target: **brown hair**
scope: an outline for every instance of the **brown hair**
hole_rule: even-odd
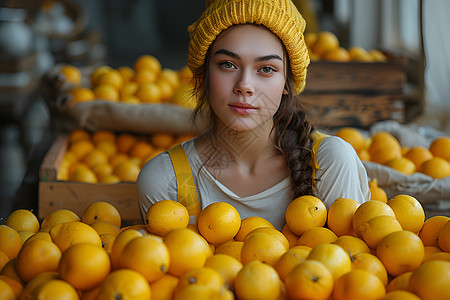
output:
[[[273,117],[274,124],[272,130],[274,137],[274,145],[277,150],[284,155],[286,163],[290,170],[290,175],[293,183],[292,196],[296,198],[303,195],[314,195],[313,188],[312,168],[310,164],[312,159],[312,146],[313,142],[310,136],[314,129],[312,124],[308,122],[306,111],[300,100],[300,97],[295,90],[293,75],[290,68],[289,58],[286,54],[287,60],[286,85],[287,95],[283,94],[279,108]],[[194,87],[193,96],[197,98],[197,105],[193,115],[194,125],[199,118],[209,117],[206,124],[202,123],[212,130],[216,129],[216,118],[209,104],[209,73],[208,66],[210,58],[211,46],[207,53],[204,63],[193,72]]]

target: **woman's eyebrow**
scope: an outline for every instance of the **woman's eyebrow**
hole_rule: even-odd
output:
[[[258,57],[254,60],[257,62],[268,61],[274,59],[278,60],[283,61],[283,60],[280,56],[275,54],[270,54],[272,55],[269,55]],[[237,54],[231,51],[224,49],[219,49],[213,54],[216,55],[222,54],[236,59],[240,59],[240,56]]]

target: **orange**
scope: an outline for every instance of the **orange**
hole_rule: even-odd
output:
[[[223,243],[233,238],[239,230],[241,225],[241,220],[239,212],[231,205],[225,202],[215,202],[210,204],[201,211],[198,217],[197,225],[200,233],[209,243]]]
[[[446,160],[440,157],[436,156],[422,163],[421,167],[418,171],[429,176],[433,178],[438,179],[444,178],[450,176],[450,163]]]
[[[145,235],[147,236],[138,237],[130,241],[124,248],[120,257],[120,266],[126,268],[134,270],[142,274],[150,283],[163,277],[168,271],[170,263],[170,256],[168,248],[163,242],[156,239],[150,235]]]
[[[96,67],[93,71],[90,76],[90,80],[91,86],[93,86],[97,85],[98,80],[100,77],[108,72],[113,69],[113,68],[107,65],[101,65],[103,66]]]
[[[149,142],[145,141],[138,141],[130,148],[129,153],[131,156],[143,159],[153,152],[154,150],[154,148]]]
[[[386,162],[385,165],[404,174],[409,175],[413,174],[416,170],[415,164],[409,159],[405,157],[396,157]]]
[[[241,222],[241,226],[238,232],[235,237],[236,242],[237,241],[244,241],[245,238],[248,233],[253,230],[260,227],[270,227],[274,228],[273,224],[272,224],[267,220],[261,217],[257,216],[250,216],[250,217],[243,218]]]
[[[334,135],[339,137],[341,138],[352,145],[356,152],[358,152],[365,148],[366,144],[366,141],[364,136],[358,129],[351,127],[343,127],[338,130]]]
[[[161,71],[161,64],[157,58],[155,56],[151,55],[141,55],[135,61],[133,66],[136,71],[147,70],[149,70],[155,73],[155,74],[159,74]]]
[[[36,289],[35,294],[35,299],[58,299],[77,300],[79,299],[79,295],[77,290],[69,283],[65,281],[58,279],[52,279],[45,282]]]
[[[67,222],[77,221],[81,221],[80,217],[74,212],[70,210],[66,209],[56,209],[50,213],[45,216],[41,224],[41,231],[43,231],[48,232],[50,228],[57,224]]]
[[[232,292],[226,289],[222,289],[220,292],[215,290],[208,286],[192,284],[187,286],[182,289],[177,293],[175,293],[173,300],[196,299],[210,299],[231,300],[235,298]]]
[[[285,282],[287,276],[292,270],[296,266],[306,260],[306,257],[310,254],[311,248],[307,246],[295,246],[284,253],[277,261],[274,266],[279,275],[281,280]]]
[[[83,87],[79,86],[77,87],[71,88],[68,92],[69,96],[77,103],[78,102],[86,102],[94,100],[95,98],[94,92],[90,89],[86,87]]]
[[[387,58],[385,54],[381,51],[377,49],[372,49],[368,51],[368,54],[373,58],[371,59],[375,62],[383,62],[387,61]]]
[[[56,271],[61,258],[61,252],[57,245],[51,242],[41,239],[39,239],[25,244],[22,248],[17,257],[16,264],[17,273],[19,274],[20,278],[26,282],[30,280],[35,276],[41,273],[49,271]]]
[[[161,99],[161,92],[160,88],[156,83],[150,82],[144,82],[142,83],[141,83],[137,90],[135,94],[140,100],[141,101],[145,103],[159,103]]]
[[[383,188],[379,187],[378,184],[378,180],[375,178],[374,178],[369,181],[369,188],[371,193],[371,197],[370,200],[376,200],[381,201],[385,203],[387,203],[388,199],[387,195]]]
[[[108,158],[107,154],[103,151],[99,149],[93,149],[93,150],[89,152],[86,156],[83,157],[82,162],[86,163],[90,168],[92,168],[100,164],[104,164],[108,163]]]
[[[66,81],[75,85],[80,85],[81,83],[81,73],[79,69],[75,66],[71,65],[63,65],[60,70],[60,71],[63,75],[65,77],[65,81]]]
[[[168,82],[173,89],[178,89],[180,85],[180,79],[176,71],[168,68],[163,68],[160,74],[160,80],[164,80],[164,81]]]
[[[121,102],[134,105],[135,104],[140,104],[141,102],[139,98],[135,96],[131,95],[123,95],[120,100]]]
[[[97,183],[97,178],[94,172],[88,167],[82,166],[80,166],[72,172],[69,176],[69,180],[71,181],[87,183],[91,183],[92,184]]]
[[[17,271],[16,266],[16,258],[14,258],[10,260],[5,264],[0,273],[0,275],[4,275],[14,279],[22,283],[24,283],[24,281],[20,276]]]
[[[431,217],[425,221],[418,235],[420,235],[419,236],[423,242],[424,246],[439,246],[438,241],[438,235],[440,230],[450,219],[449,217],[441,215],[437,215]]]
[[[361,225],[369,220],[374,217],[381,215],[385,215],[390,216],[395,218],[395,214],[391,207],[385,203],[381,201],[373,200],[369,200],[359,205],[359,206],[355,212],[353,218],[353,228],[355,232],[356,236],[361,238],[361,234],[358,230]]]
[[[388,283],[386,287],[386,291],[389,292],[399,290],[409,291],[409,281],[411,274],[412,276],[412,271],[409,272],[406,272],[398,276],[392,278],[392,280]]]
[[[152,205],[147,211],[144,218],[144,222],[148,231],[151,233],[162,236],[164,236],[169,232],[175,229],[182,228],[186,228],[189,222],[189,213],[185,206],[178,202],[173,200],[161,200]]]
[[[426,300],[431,299],[435,300],[448,298],[450,294],[450,262],[438,260],[435,260],[426,262],[413,271],[409,280],[409,290],[418,295],[421,299]]]
[[[351,259],[352,261],[352,269],[363,269],[375,275],[380,279],[384,286],[386,286],[388,282],[388,276],[387,271],[381,260],[374,255],[369,253],[364,253],[363,252],[352,255]]]
[[[70,283],[76,288],[83,291],[91,289],[103,282],[108,275],[111,269],[110,259],[107,251],[94,245],[87,243],[76,244],[68,248],[63,254],[60,261],[58,269],[61,279],[62,279]]]
[[[392,148],[393,151],[401,156],[401,146],[397,139],[391,134],[389,132],[381,131],[380,131],[375,133],[370,137],[368,150],[370,155],[373,156],[378,150],[386,148]],[[385,159],[386,162],[390,159]]]
[[[236,276],[235,281],[235,292],[237,299],[263,299],[272,300],[278,299],[281,293],[281,281],[276,271],[273,267],[258,260],[255,260],[243,266]]]
[[[189,270],[203,266],[207,258],[211,255],[211,251],[206,240],[203,237],[191,230],[186,228],[178,228],[168,232],[165,236],[164,241],[169,251],[171,260],[170,262],[169,273],[176,276],[180,276]],[[183,244],[183,248],[179,246]]]
[[[241,251],[241,261],[243,265],[245,265],[252,261],[257,260],[261,261],[269,265],[274,266],[277,261],[288,249],[278,238],[273,235],[262,232],[247,235],[244,241]]]
[[[335,280],[344,274],[351,270],[351,261],[349,256],[342,247],[334,244],[320,244],[312,249],[307,258],[307,259],[316,260],[322,262],[331,272]]]
[[[113,88],[120,91],[123,85],[123,79],[121,74],[118,70],[114,69],[110,69],[103,74],[98,77],[95,86],[104,85],[104,84],[112,86]]]
[[[420,300],[420,298],[416,295],[412,293],[407,291],[400,290],[398,291],[394,291],[387,293],[386,294],[383,298],[380,299],[384,300]]]
[[[307,260],[300,263],[292,269],[292,270],[287,276],[285,282],[286,293],[290,299],[329,299],[333,289],[334,281],[332,274],[323,263],[313,260]]]
[[[225,282],[223,278],[219,272],[214,269],[207,267],[200,267],[189,270],[181,275],[179,279],[178,283],[175,289],[175,295],[181,291],[185,288],[190,285],[199,285],[206,286],[210,288],[215,291],[219,292],[225,288]]]
[[[4,269],[3,268],[9,260],[9,258],[4,252],[0,250],[0,270]]]
[[[122,99],[122,101],[124,97],[133,96],[133,98],[139,86],[140,85],[136,82],[131,81],[129,82],[124,83],[123,87],[121,91],[121,95]]]
[[[59,275],[56,271],[53,271],[49,272],[44,272],[37,275],[32,279],[24,285],[21,296],[19,299],[24,300],[32,300],[36,290],[44,283],[49,281],[53,279],[59,279]]]
[[[113,173],[115,175],[121,179],[122,181],[135,182],[137,182],[136,181],[141,169],[139,165],[130,160],[127,160],[120,163],[114,168]]]
[[[96,300],[98,297],[100,290],[101,286],[100,285],[92,289],[86,291],[82,291],[81,294],[81,299],[84,300]]]
[[[354,255],[358,253],[370,253],[370,250],[367,244],[361,239],[357,237],[346,235],[344,235],[339,237],[332,243],[340,246],[350,255]]]
[[[118,134],[116,142],[117,142],[118,151],[121,153],[128,153],[133,146],[137,141],[137,137],[131,134],[127,133],[122,133]]]
[[[44,239],[51,242],[52,241],[49,233],[44,231],[39,231],[41,232],[38,232],[29,237],[24,243],[25,244],[37,239]]]
[[[427,161],[433,157],[433,155],[427,148],[420,146],[417,146],[410,148],[403,156],[409,159],[413,162],[416,168],[416,170],[419,170],[423,162]]]
[[[157,280],[150,283],[151,290],[152,294],[152,299],[167,300],[172,300],[174,297],[174,292],[179,280],[179,278],[175,276],[169,274],[165,274],[164,276]]]
[[[120,233],[120,229],[115,225],[109,222],[105,221],[96,221],[93,223],[89,225],[96,230],[99,235],[100,236],[104,234],[108,234],[116,236]]]
[[[112,175],[113,170],[112,166],[108,163],[101,163],[92,167],[92,170],[96,176],[99,180],[100,184],[104,179],[104,177],[108,175]]]
[[[381,215],[370,219],[358,227],[358,231],[360,236],[366,243],[371,249],[376,249],[381,240],[387,235],[393,232],[402,230],[402,227],[395,217],[385,215]]]
[[[111,253],[113,243],[114,243],[116,236],[117,235],[107,234],[100,234],[99,236],[102,242],[102,248],[106,250],[109,253]]]
[[[116,69],[120,72],[120,73],[122,77],[124,83],[129,82],[133,78],[135,74],[135,69],[134,71],[131,67],[125,66],[121,66]]]
[[[424,210],[420,202],[415,198],[411,196],[407,195],[397,195],[389,200],[387,203],[393,210],[397,219],[404,230],[408,230],[413,232],[417,234],[421,229],[424,223],[425,219],[425,215]]]
[[[133,82],[137,83],[139,86],[146,83],[155,83],[157,79],[157,74],[150,70],[141,70],[137,72],[133,78]]]
[[[276,229],[271,227],[259,227],[249,232],[246,237],[247,238],[251,235],[255,233],[266,233],[271,235],[278,239],[286,248],[287,249],[289,249],[289,242],[282,232]]]
[[[18,209],[10,213],[5,222],[5,225],[9,226],[18,232],[21,231],[30,231],[35,233],[38,232],[40,227],[38,218],[36,216],[32,211],[25,209]]]
[[[424,262],[430,261],[433,260],[439,260],[446,261],[450,262],[450,253],[448,252],[436,252],[438,253],[434,253],[427,256],[426,259],[424,257]]]
[[[389,147],[383,147],[379,149],[370,156],[371,157],[371,161],[381,164],[385,164],[394,159],[402,157],[401,156],[401,151],[399,147],[393,147],[387,146]]]
[[[327,224],[328,228],[334,232],[337,236],[348,235],[355,235],[353,228],[353,216],[355,212],[359,205],[358,201],[348,198],[344,198],[340,197],[333,202],[330,206],[328,210],[327,219]]]
[[[442,251],[439,247],[433,246],[424,246],[424,262],[429,260],[429,258],[432,254],[437,253],[443,252]]]
[[[299,236],[292,232],[286,223],[283,227],[283,228],[281,231],[287,239],[289,243],[289,248],[296,246]]]
[[[12,300],[16,299],[16,297],[13,290],[4,280],[0,279],[0,298],[3,299],[8,300]]]
[[[109,174],[105,175],[101,178],[100,183],[107,184],[113,184],[121,182],[121,179],[117,176],[113,174]]]
[[[2,281],[6,283],[11,289],[17,300],[18,299],[19,299],[24,288],[23,287],[22,283],[12,278],[5,275],[0,275],[0,281]],[[5,298],[1,298],[0,296],[1,300]],[[1,290],[1,286],[0,289]]]
[[[117,269],[121,267],[120,264],[122,253],[126,245],[132,240],[136,238],[144,236],[147,233],[143,230],[134,229],[130,228],[122,231],[119,234],[115,239],[110,252],[111,260],[113,269]]]
[[[23,244],[28,238],[29,238],[35,234],[34,232],[28,231],[19,231],[18,233],[22,241]]]
[[[100,131],[93,132],[91,138],[92,141],[97,145],[98,142],[103,141],[115,142],[116,141],[116,137],[115,133],[112,132],[107,130],[98,130]]]
[[[440,229],[438,233],[438,242],[439,248],[446,252],[450,252],[450,221],[447,221]]]
[[[195,224],[188,224],[186,228],[190,229],[192,230],[198,234],[200,234],[199,229],[198,231],[198,226]]]
[[[334,49],[333,49],[324,53],[325,54],[321,57],[325,60],[339,62],[347,62],[351,60],[351,58],[348,52],[345,48],[341,47],[339,47]]]
[[[231,256],[223,254],[216,254],[209,257],[205,262],[204,266],[215,270],[220,274],[228,285],[233,291],[234,288],[234,281],[237,274],[242,268],[243,266],[241,262],[235,258]]]
[[[96,148],[103,151],[108,157],[109,158],[115,157],[113,156],[116,155],[118,150],[115,142],[113,142],[105,140],[100,140],[96,142],[95,141]]]
[[[334,289],[332,295],[332,299],[337,300],[348,300],[371,299],[378,299],[382,298],[385,294],[385,288],[383,284],[379,278],[375,275],[365,270],[359,269],[355,269],[343,275],[335,281]]]
[[[174,90],[171,85],[167,80],[159,78],[156,82],[157,87],[158,86],[160,94],[160,100],[164,102],[166,101],[170,101],[174,94]]]
[[[450,137],[444,136],[437,138],[433,140],[429,147],[430,152],[434,155],[433,156],[442,158],[448,161],[450,161]]]
[[[382,239],[378,245],[376,252],[377,257],[383,262],[390,276],[397,276],[403,273],[415,270],[419,266],[422,264],[424,256],[424,247],[422,242],[418,236],[410,231],[404,230],[400,231],[396,231],[389,234]]]
[[[85,209],[82,216],[82,222],[83,222],[89,225],[97,221],[105,221],[111,223],[118,228],[122,227],[121,226],[121,217],[119,212],[116,207],[112,204],[108,202],[104,201],[95,201],[88,205]]]
[[[155,146],[157,148],[168,149],[174,142],[174,137],[172,134],[166,133],[154,133],[150,138],[150,140],[151,144]]]
[[[119,269],[121,270],[116,270],[110,273],[101,285],[100,290],[98,296],[98,300],[121,299],[146,300],[151,299],[152,294],[149,282],[146,279],[142,274],[133,270],[125,269]]]
[[[87,131],[81,128],[80,128],[72,130],[69,134],[68,137],[69,144],[79,140],[89,140],[91,137],[90,133]]]
[[[357,152],[357,154],[361,161],[370,161],[370,155],[367,149],[365,148]]]
[[[239,261],[241,261],[241,250],[243,245],[243,241],[240,241],[230,240],[216,247],[215,252],[216,256],[218,254],[225,254],[230,256],[238,260]]]
[[[367,50],[359,46],[353,46],[348,49],[348,51],[352,61],[368,62],[372,62],[374,60],[372,56],[369,54]]]
[[[327,52],[331,50],[337,49],[339,46],[339,41],[336,35],[333,33],[329,31],[322,31],[318,33],[317,38],[314,43],[311,47],[312,51],[320,56],[324,55]]]
[[[312,196],[301,196],[293,200],[289,205],[286,210],[285,216],[286,218],[286,222],[290,229],[296,234],[300,236],[307,230],[313,227],[319,227],[323,226],[326,222],[327,218],[327,210],[323,202],[319,198]]]
[[[297,243],[298,246],[307,246],[313,248],[318,245],[321,244],[326,243],[330,243],[334,242],[337,238],[336,234],[332,231],[329,229],[325,227],[314,227],[310,229],[309,229],[302,234],[298,240]]]
[[[68,150],[74,154],[79,160],[83,159],[85,156],[95,148],[95,146],[92,141],[88,140],[78,140],[70,144]]]
[[[306,45],[310,47],[314,44],[317,39],[317,33],[315,32],[308,32],[306,33],[305,33],[304,37]]]
[[[58,246],[63,254],[70,246],[77,244],[84,243],[89,243],[101,248],[102,244],[101,240],[98,234],[95,229],[88,225],[82,222],[77,221],[73,222],[60,223],[50,228],[49,233],[51,237],[53,242]]]
[[[2,251],[10,260],[16,257],[22,247],[22,241],[19,234],[12,228],[6,225],[0,225],[0,251]]]
[[[96,99],[112,101],[119,101],[119,96],[120,96],[119,92],[113,85],[107,84],[98,84],[93,90]]]

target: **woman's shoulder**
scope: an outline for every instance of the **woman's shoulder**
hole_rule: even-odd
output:
[[[354,160],[357,155],[354,149],[350,144],[339,137],[329,135],[331,136],[327,136],[321,141],[316,154],[318,162],[321,160],[335,161],[333,160],[341,161]]]

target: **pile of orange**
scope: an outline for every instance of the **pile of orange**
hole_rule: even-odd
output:
[[[398,140],[389,132],[381,131],[375,133],[371,136],[366,138],[358,129],[351,127],[342,127],[334,134],[351,144],[357,153],[361,160],[371,161],[388,166],[402,173],[409,175],[415,172],[419,172],[438,179],[450,176],[450,137],[444,136],[439,137],[433,140],[428,148],[422,146],[406,147],[402,146]]]
[[[188,107],[192,107],[194,103],[192,97],[187,97],[187,93],[186,86],[190,86],[192,74],[186,66],[180,70],[176,70],[168,68],[162,68],[160,61],[154,56],[150,55],[141,55],[135,61],[132,67],[128,66],[122,66],[115,68],[108,65],[102,65],[95,68],[88,75],[90,77],[83,81],[82,72],[76,66],[70,65],[63,65],[60,72],[68,83],[73,85],[68,91],[75,102],[83,102],[95,100],[104,100],[131,104],[152,103],[174,103]]]
[[[146,162],[160,153],[192,137],[187,135],[176,135],[165,133],[155,133],[148,136],[141,136],[129,133],[117,133],[107,130],[92,132],[82,129],[76,129],[69,133],[68,138],[68,145],[57,173],[57,179],[65,181],[73,181],[89,183],[116,183],[122,181],[128,181],[135,182],[140,171]]]
[[[413,196],[399,195],[384,202],[373,199],[360,205],[353,199],[339,198],[327,209],[318,197],[303,196],[293,200],[286,210],[286,226],[280,231],[265,219],[255,216],[241,219],[239,212],[229,204],[221,202],[210,204],[196,218],[197,224],[188,224],[190,218],[187,209],[176,201],[166,200],[158,202],[147,210],[142,224],[123,226],[120,214],[114,206],[107,202],[94,202],[86,207],[81,217],[69,210],[59,209],[49,214],[40,222],[31,211],[21,209],[14,211],[0,227],[0,293],[3,299],[274,299],[443,299],[450,294],[450,217],[436,215],[426,220],[422,206]]]
[[[311,32],[305,34],[305,41],[307,45],[311,61],[326,60],[326,61],[345,62],[354,61],[363,62],[383,62],[387,61],[386,55],[378,49],[367,50],[359,46],[353,46],[347,49],[341,46],[338,37],[333,32],[327,31],[321,31],[317,33]]]

